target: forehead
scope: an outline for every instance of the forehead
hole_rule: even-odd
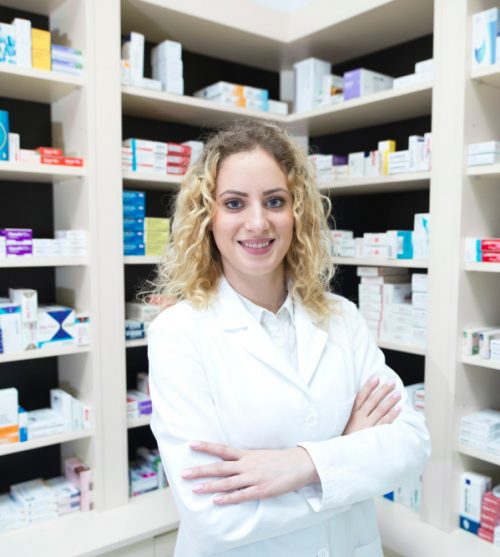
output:
[[[232,154],[222,161],[216,179],[216,191],[228,187],[237,187],[248,189],[258,189],[261,187],[287,187],[286,176],[277,162],[274,157],[261,148]]]

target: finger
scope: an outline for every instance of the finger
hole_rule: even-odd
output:
[[[260,486],[249,486],[249,487],[225,494],[217,495],[212,499],[215,504],[220,505],[238,504],[249,501],[261,500],[271,496],[265,492],[265,490]]]
[[[379,387],[376,391],[371,394],[364,404],[362,408],[363,412],[368,417],[371,413],[390,392],[394,390],[395,386],[395,382],[390,382],[392,383],[385,384]]]
[[[388,396],[378,405],[370,415],[370,418],[374,419],[376,423],[392,410],[402,398],[400,392],[395,392]]]
[[[239,449],[227,446],[228,445],[206,442],[198,441],[194,441],[190,443],[190,447],[194,450],[205,453],[220,457],[224,460],[236,460],[240,459],[243,455],[243,451]]]
[[[193,468],[184,470],[181,475],[185,479],[207,478],[222,477],[228,477],[239,473],[240,471],[233,461],[226,462],[222,461],[200,466],[193,467]]]
[[[376,377],[369,380],[358,393],[355,400],[354,406],[353,410],[359,410],[371,394],[376,388],[380,381],[378,377]]]
[[[250,481],[245,475],[239,474],[220,480],[206,482],[195,485],[192,489],[193,492],[197,494],[212,493],[223,493],[230,492],[244,488],[249,487]]]
[[[399,416],[401,412],[401,408],[399,407],[395,407],[376,423],[375,425],[391,424]]]

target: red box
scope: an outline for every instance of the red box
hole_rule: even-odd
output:
[[[499,263],[500,261],[500,252],[483,252],[482,255],[481,260],[482,262],[486,262]]]
[[[62,156],[64,151],[60,148],[48,147],[39,147],[35,150],[42,156]]]
[[[63,165],[68,166],[79,167],[83,167],[84,163],[84,159],[80,157],[69,157],[65,156],[64,158],[63,156]]]
[[[64,158],[66,157],[55,155],[41,155],[40,160],[41,164],[54,165],[63,165],[64,163]]]
[[[491,543],[493,543],[494,539],[494,531],[483,527],[480,527],[478,531],[478,536],[483,539]]]
[[[167,154],[166,160],[167,166],[172,166],[189,167],[190,157],[183,156],[179,155],[173,155],[169,154],[168,156]]]
[[[496,238],[491,238],[487,239],[482,239],[481,242],[481,251],[484,252],[500,252],[500,239]]]
[[[167,143],[167,154],[176,154],[182,156],[190,157],[191,155],[191,147],[188,145],[184,145],[173,143]]]
[[[166,173],[169,174],[178,175],[182,175],[186,174],[187,169],[186,167],[170,165],[167,165],[166,169]]]

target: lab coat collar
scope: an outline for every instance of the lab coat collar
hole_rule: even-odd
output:
[[[226,279],[222,275],[219,285],[219,289],[214,301],[213,307],[225,331],[230,332],[236,342],[251,354],[283,375],[302,389],[307,391],[307,385],[311,380],[317,367],[327,341],[328,333],[314,322],[306,310],[298,300],[295,301],[295,324],[296,328],[299,374],[295,371],[287,360],[280,352],[258,322],[248,311],[241,300]]]

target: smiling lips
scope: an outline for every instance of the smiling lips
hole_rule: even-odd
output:
[[[267,253],[271,250],[272,244],[274,243],[274,239],[261,239],[257,240],[251,240],[237,241],[247,253],[254,255],[263,255]]]

